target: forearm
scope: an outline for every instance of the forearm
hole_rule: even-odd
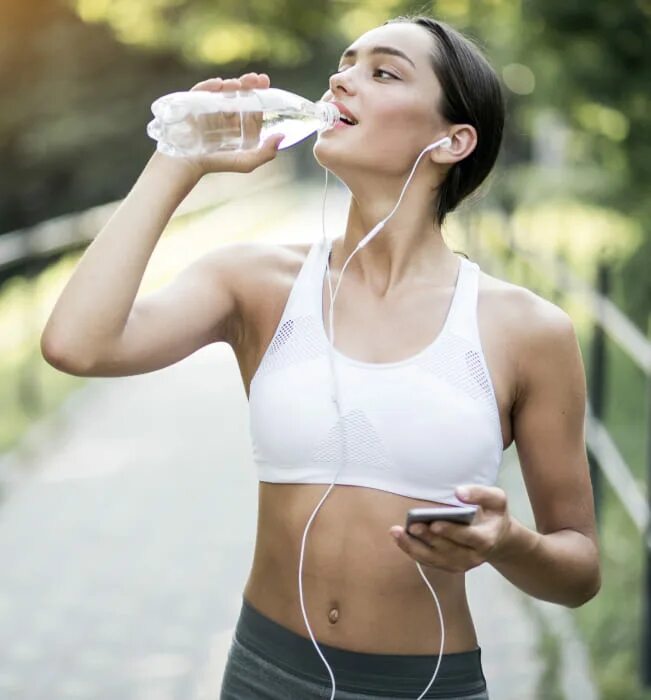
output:
[[[197,182],[186,168],[169,158],[155,152],[129,193],[86,250],[55,304],[42,335],[41,346],[53,355],[90,360],[93,355],[121,333],[127,321],[149,260],[160,237],[173,213]]]
[[[547,534],[541,534],[530,529],[511,516],[510,533],[503,545],[488,561],[513,584],[528,594],[537,598],[570,607],[578,607],[588,601],[599,591],[600,577],[598,553],[592,541],[581,533],[574,530],[564,530]]]

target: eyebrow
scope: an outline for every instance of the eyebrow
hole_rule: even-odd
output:
[[[386,46],[376,46],[369,50],[369,55],[382,54],[386,54],[396,56],[402,58],[410,63],[415,69],[416,67],[413,61],[402,51],[394,47]],[[348,49],[343,53],[341,58],[356,57],[358,53],[358,51],[354,49]]]

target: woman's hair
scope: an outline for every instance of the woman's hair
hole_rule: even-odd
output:
[[[431,55],[432,67],[442,89],[442,97],[438,108],[444,119],[451,123],[466,123],[473,126],[478,134],[476,148],[466,158],[453,164],[440,188],[436,214],[439,227],[448,213],[454,210],[461,201],[479,187],[490,172],[496,160],[501,143],[505,116],[504,98],[497,75],[480,50],[470,39],[448,25],[429,17],[419,15],[415,16],[401,16],[388,20],[383,24],[398,23],[412,23],[423,27],[429,31],[435,40]]]

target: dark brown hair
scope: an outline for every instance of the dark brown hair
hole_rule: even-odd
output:
[[[436,213],[436,220],[440,227],[448,213],[454,210],[460,202],[479,187],[494,166],[501,144],[505,115],[504,99],[499,80],[493,68],[473,41],[450,26],[427,16],[401,16],[388,20],[383,24],[398,23],[412,23],[423,27],[431,33],[435,43],[431,55],[432,67],[442,89],[442,98],[437,107],[444,119],[451,123],[472,125],[477,130],[477,144],[474,150],[464,159],[452,165],[440,187]]]

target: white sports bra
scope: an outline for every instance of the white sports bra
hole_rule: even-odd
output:
[[[342,415],[341,421],[334,402],[326,332],[322,313],[323,291],[327,259],[333,242],[320,240],[313,244],[291,290],[278,326],[253,378],[249,390],[250,427],[254,458],[260,482],[331,484],[341,462],[343,436],[346,442],[346,462],[335,483],[378,489],[418,499],[461,505],[453,491],[460,483],[494,485],[502,461],[503,443],[497,402],[479,338],[477,311],[479,265],[460,256],[459,274],[449,311],[441,332],[428,347],[408,359],[385,363],[368,363],[350,358],[333,349],[339,380]]]

